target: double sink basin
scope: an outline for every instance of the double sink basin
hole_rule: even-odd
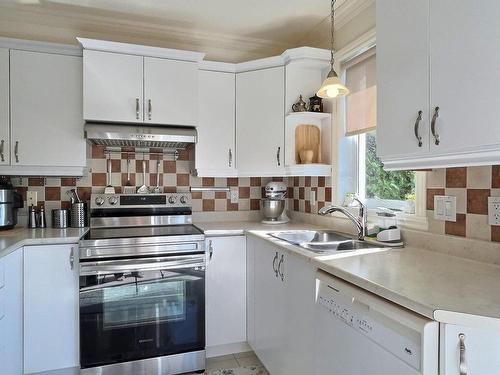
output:
[[[295,230],[283,232],[269,233],[270,236],[319,254],[340,252],[343,251],[352,251],[362,249],[371,249],[383,247],[382,246],[359,240],[347,236],[334,231],[326,230]]]

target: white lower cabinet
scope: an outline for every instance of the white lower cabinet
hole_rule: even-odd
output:
[[[212,237],[206,239],[207,253],[206,286],[206,344],[208,357],[226,354],[236,351],[241,351],[246,345],[247,338],[246,331],[246,242],[244,236],[233,236],[229,237]]]
[[[498,374],[500,370],[500,330],[492,328],[488,329],[467,327],[449,324],[440,324],[440,375],[475,375]]]
[[[267,369],[273,375],[299,375],[309,373],[312,368],[313,354],[311,349],[313,341],[313,321],[315,281],[315,268],[306,261],[297,256],[292,255],[264,240],[249,237],[247,241],[248,261],[248,294],[249,298],[248,317],[249,344]]]
[[[24,247],[24,373],[31,373],[79,366],[79,330],[78,291],[79,287],[78,268],[78,245],[64,245],[28,246]]]
[[[23,306],[22,301],[22,248],[0,259],[0,373],[3,375],[18,375],[22,374],[23,349],[22,344],[22,334],[23,330],[22,311]]]

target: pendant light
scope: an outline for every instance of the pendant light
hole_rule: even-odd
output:
[[[335,9],[334,11],[335,0],[331,0],[331,34],[330,45],[331,57],[330,61],[331,69],[327,77],[318,91],[317,96],[328,99],[334,98],[347,95],[349,92],[348,88],[341,82],[337,74],[334,69],[334,25]]]

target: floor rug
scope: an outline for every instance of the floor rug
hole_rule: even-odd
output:
[[[208,375],[264,375],[268,373],[265,370],[262,366],[247,366],[245,367],[241,367],[230,369],[228,369],[216,370],[208,373]]]

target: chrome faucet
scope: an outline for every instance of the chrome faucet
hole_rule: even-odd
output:
[[[322,215],[326,215],[335,212],[341,212],[354,223],[358,231],[358,239],[363,240],[367,233],[367,210],[365,206],[356,196],[352,196],[351,199],[357,202],[359,206],[359,212],[358,217],[355,217],[346,207],[342,206],[332,205],[323,207],[319,210],[318,214]]]

